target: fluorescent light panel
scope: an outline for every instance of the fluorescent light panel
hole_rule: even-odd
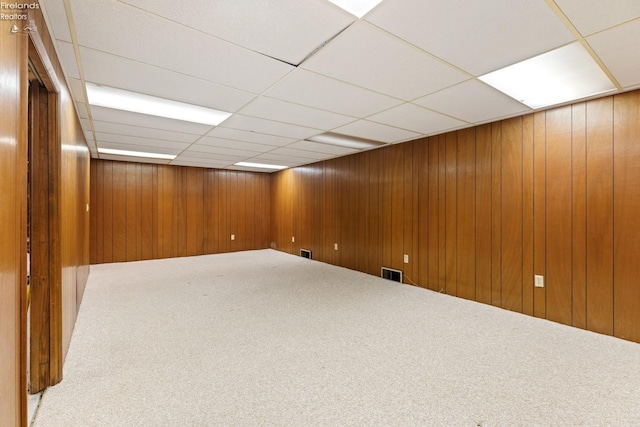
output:
[[[157,153],[142,152],[123,150],[103,148],[98,148],[98,153],[114,155],[127,156],[147,158],[151,158],[164,159],[172,160],[176,158],[176,155],[163,154]]]
[[[360,18],[371,10],[378,4],[383,0],[328,0],[331,2],[350,13]]]
[[[257,163],[245,162],[238,162],[233,165],[240,166],[258,168],[271,169],[280,170],[285,169],[289,166],[276,165],[268,164]]]
[[[345,147],[347,148],[360,149],[374,148],[385,144],[380,142],[371,140],[334,133],[329,132],[321,134],[307,138],[306,140],[308,141],[330,145]]]
[[[86,83],[86,87],[89,104],[104,107],[185,121],[217,126],[229,117],[231,113],[171,100],[137,93],[91,83]]]
[[[592,96],[615,90],[615,86],[580,43],[574,43],[478,77],[483,81],[511,97],[534,109],[545,107]]]

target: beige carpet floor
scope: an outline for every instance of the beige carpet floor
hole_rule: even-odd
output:
[[[206,256],[93,266],[64,368],[64,381],[45,392],[34,425],[39,426],[472,426],[640,426],[640,345],[576,329],[270,250]]]

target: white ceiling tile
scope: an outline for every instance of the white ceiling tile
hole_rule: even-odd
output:
[[[530,111],[528,107],[519,102],[479,81],[473,79],[413,101],[415,103],[450,116],[455,116],[460,119],[472,123],[477,123]]]
[[[325,47],[304,63],[302,67],[331,77],[405,100],[409,100],[427,94],[468,79],[467,75],[435,59],[418,49],[361,20],[343,32]]]
[[[345,124],[354,121],[354,118],[334,113],[270,98],[260,97],[240,110],[240,114],[266,119],[319,129],[328,130]]]
[[[231,170],[247,172],[268,173],[272,173],[277,171],[278,170],[259,168],[249,167],[243,166],[231,165],[225,168],[227,170]]]
[[[227,139],[277,146],[283,146],[295,141],[297,139],[271,135],[250,131],[222,127],[218,126],[208,133],[209,136],[220,138]]]
[[[318,47],[341,31],[354,21],[354,17],[341,9],[334,7],[324,0],[307,0],[303,2],[286,0],[252,1],[227,1],[191,0],[188,7],[177,7],[174,0],[122,0],[125,2],[233,43],[292,64],[297,64]]]
[[[230,156],[234,156],[234,158],[243,158],[249,156],[253,156],[261,153],[263,151],[253,151],[241,149],[237,149],[226,147],[214,146],[200,143],[196,143],[189,147],[188,152],[203,152],[212,153]]]
[[[584,37],[614,26],[634,19],[640,17],[640,1],[636,0],[555,0],[557,4],[576,28]]]
[[[561,20],[543,0],[489,0],[479,1],[457,0],[442,1],[432,0],[386,0],[367,16],[366,20],[396,35],[446,61],[476,76],[542,53],[572,41],[574,37]]]
[[[139,157],[123,156],[109,155],[103,154],[99,154],[99,158],[105,160],[111,160],[129,162],[145,163],[156,164],[169,164],[170,160],[166,159],[156,159]]]
[[[79,120],[82,128],[83,128],[84,131],[91,131],[91,122],[89,119],[81,118]]]
[[[96,132],[97,141],[99,146],[107,142],[140,146],[159,147],[180,151],[185,149],[191,144],[185,143],[173,141],[167,141],[156,139],[143,138],[139,137]]]
[[[71,0],[78,42],[80,46],[88,47],[189,75],[254,93],[260,93],[269,87],[293,68],[287,64],[203,33],[199,31],[119,2],[107,0]]]
[[[282,155],[276,154],[269,152],[254,157],[254,159],[259,160],[263,162],[274,162],[278,164],[284,164],[290,166],[296,164],[306,164],[310,162],[315,162],[319,160],[302,157]]]
[[[260,153],[247,153],[244,155],[232,155],[219,153],[215,152],[199,151],[192,149],[188,149],[190,150],[186,150],[177,157],[180,159],[187,159],[191,160],[195,162],[210,162],[214,161],[225,162],[235,162],[240,161],[248,157]]]
[[[88,118],[89,116],[88,110],[87,108],[87,104],[83,102],[76,102],[77,111],[80,118]]]
[[[369,119],[381,123],[406,129],[426,135],[432,134],[467,125],[467,123],[436,113],[415,105],[407,103],[402,105],[370,117]]]
[[[315,161],[323,159],[327,157],[327,154],[315,151],[311,151],[291,148],[289,146],[287,147],[279,148],[263,155],[263,156],[272,155],[277,155],[293,157],[307,159],[310,161]]]
[[[358,120],[358,121],[351,123],[339,128],[334,129],[332,132],[388,143],[392,143],[402,140],[406,140],[420,137],[421,134],[403,129],[369,121],[367,120]]]
[[[68,80],[70,86],[70,90],[74,100],[81,102],[86,102],[83,84],[82,84],[81,80],[75,79],[70,77]]]
[[[245,150],[255,152],[266,152],[272,150],[276,148],[276,146],[261,144],[252,143],[243,141],[223,139],[204,136],[197,142],[196,146],[205,145],[215,147],[230,148],[238,150]]]
[[[173,159],[170,164],[177,166],[191,166],[207,168],[223,168],[232,164],[232,163],[226,160],[202,160],[186,158],[176,157],[178,158]]]
[[[359,151],[354,149],[343,147],[317,143],[309,141],[299,141],[286,147],[289,148],[303,150],[312,151],[320,153],[338,155],[343,155],[353,153]]]
[[[299,126],[285,123],[277,122],[259,118],[246,116],[238,114],[235,114],[223,122],[219,127],[224,127],[249,131],[253,131],[271,135],[280,136],[297,139],[303,139],[323,132],[321,129],[317,129]]]
[[[151,139],[155,139],[186,143],[192,143],[200,137],[194,134],[175,132],[166,130],[135,126],[94,120],[93,122],[95,131],[101,133],[105,133],[122,135],[139,137]]]
[[[94,137],[93,138],[93,133],[90,131],[84,131],[83,133],[85,137],[85,138],[88,142],[89,140],[93,141]]]
[[[640,50],[637,43],[640,39],[640,19],[634,21],[612,29],[599,33],[588,38],[588,42],[605,65],[614,76],[623,88],[632,87],[640,84]]]
[[[202,135],[211,129],[212,126],[195,123],[171,119],[155,116],[136,113],[103,107],[91,106],[91,112],[93,120],[97,120],[107,122],[117,123],[150,128]]]
[[[56,46],[56,51],[65,75],[72,78],[76,79],[80,79],[80,75],[78,69],[78,64],[76,58],[75,52],[72,44],[61,41],[57,41]]]
[[[86,81],[114,87],[159,97],[217,109],[229,112],[234,112],[255,97],[253,94],[161,68],[87,48],[81,48],[80,52]]]
[[[354,117],[364,117],[401,104],[401,100],[377,93],[346,83],[302,69],[297,69],[290,73],[272,88],[265,93],[266,96],[338,113]]]
[[[40,7],[44,10],[45,16],[47,16],[47,22],[49,29],[53,34],[54,38],[68,42],[72,41],[63,0],[39,0]]]
[[[111,149],[155,153],[164,154],[177,155],[183,150],[171,148],[159,146],[138,145],[132,144],[113,142],[102,141],[98,143],[98,148],[106,148]]]

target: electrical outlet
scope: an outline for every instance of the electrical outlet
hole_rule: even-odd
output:
[[[542,288],[544,287],[544,276],[540,275],[535,275],[534,278],[535,287]]]
[[[233,234],[231,234],[231,239],[232,241],[235,240],[235,235]]]
[[[338,243],[334,243],[334,250],[336,250],[337,252],[338,248]]]
[[[404,254],[404,263],[407,264],[409,263],[409,256],[408,254]]]
[[[295,242],[295,238],[296,237],[292,236],[292,240],[290,241]]]

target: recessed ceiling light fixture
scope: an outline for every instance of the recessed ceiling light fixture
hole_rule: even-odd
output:
[[[163,154],[157,153],[141,152],[124,150],[103,148],[98,148],[98,152],[102,154],[118,155],[123,156],[128,156],[146,158],[150,158],[165,159],[172,160],[176,158],[176,155]]]
[[[481,80],[511,97],[534,109],[551,106],[600,94],[617,89],[611,81],[589,54],[579,43],[573,43],[565,46],[478,77]]]
[[[91,83],[86,83],[87,96],[89,104],[98,106],[163,117],[173,119],[216,126],[229,117],[231,113],[162,98],[137,93]]]
[[[380,142],[371,140],[334,133],[329,132],[313,136],[306,139],[308,141],[325,144],[344,147],[348,148],[359,149],[375,148],[386,144]]]
[[[268,164],[257,163],[245,162],[238,162],[233,165],[240,166],[258,168],[269,169],[280,170],[285,169],[289,166],[276,165]]]
[[[378,4],[383,0],[328,0],[332,3],[352,14],[360,18],[371,10]]]

